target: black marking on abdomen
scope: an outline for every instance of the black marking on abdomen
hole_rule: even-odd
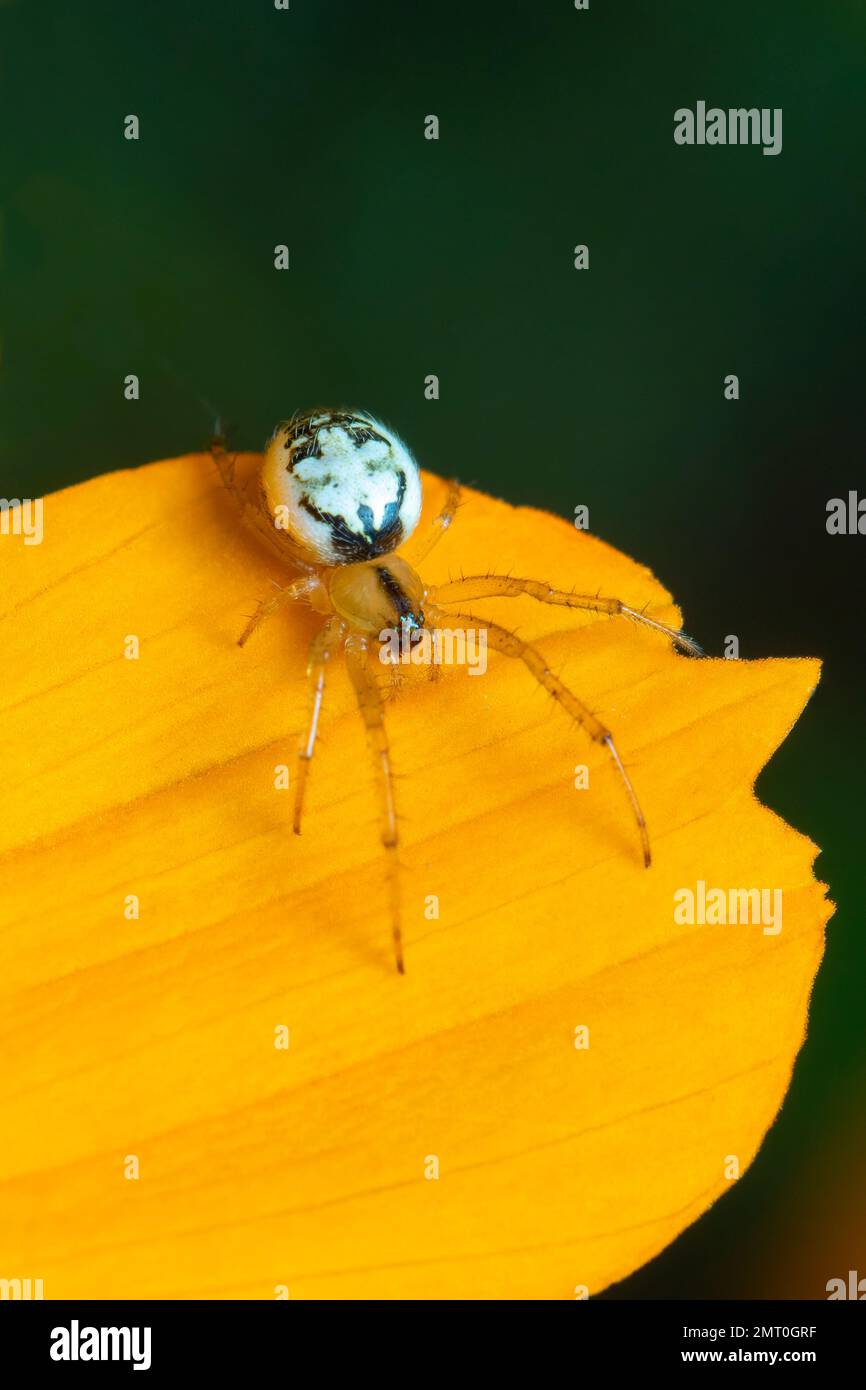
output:
[[[405,473],[401,469],[397,475],[397,498],[386,505],[381,526],[374,528],[372,509],[366,504],[361,504],[356,511],[362,527],[361,533],[352,529],[344,517],[322,511],[306,495],[299,498],[299,505],[316,519],[325,522],[329,528],[331,544],[341,563],[349,563],[375,558],[396,549],[402,539],[403,529],[400,513],[407,485]]]
[[[396,545],[395,534],[403,532],[400,514],[405,495],[407,483],[405,473],[401,469],[397,474],[397,498],[386,505],[381,526],[377,529],[373,525],[373,514],[371,509],[366,503],[358,507],[358,517],[362,524],[365,534],[373,544],[381,544],[376,553],[384,553]],[[381,545],[383,541],[388,544]]]
[[[307,438],[302,437],[297,443],[291,439],[283,446],[290,451],[289,459],[286,465],[286,472],[292,473],[297,465],[304,460],[311,458],[321,459],[323,455],[321,448],[318,443],[318,435],[316,431]]]
[[[347,412],[312,411],[301,416],[290,425],[283,448],[291,452],[285,470],[291,474],[299,463],[309,458],[322,459],[323,453],[319,440],[320,431],[336,428],[342,428],[356,449],[374,440],[389,448],[389,441],[367,422]],[[322,422],[312,426],[311,421],[320,417]]]

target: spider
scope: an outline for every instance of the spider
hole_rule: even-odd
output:
[[[262,622],[290,603],[305,602],[324,618],[309,651],[310,714],[306,731],[298,749],[293,817],[293,832],[300,834],[307,778],[315,747],[329,663],[342,651],[364,724],[374,765],[380,803],[381,839],[385,851],[393,949],[398,973],[404,974],[397,821],[392,770],[381,689],[370,667],[377,641],[396,631],[411,642],[424,628],[432,632],[447,623],[465,631],[484,630],[489,648],[523,662],[538,682],[612,759],[638,828],[644,867],[652,863],[648,829],[634,788],[617,751],[611,732],[549,667],[542,653],[511,630],[454,606],[485,598],[527,595],[539,602],[629,618],[659,633],[693,656],[702,652],[690,638],[617,599],[563,591],[537,579],[491,574],[468,576],[434,587],[425,584],[415,569],[397,551],[413,533],[421,515],[422,485],[418,464],[400,437],[369,414],[327,408],[300,413],[275,428],[258,473],[247,486],[236,478],[235,463],[220,435],[212,441],[211,452],[225,486],[235,499],[246,522],[299,576],[259,603],[238,641],[242,648]],[[460,485],[451,480],[444,506],[413,551],[414,565],[423,560],[452,523],[460,502]]]

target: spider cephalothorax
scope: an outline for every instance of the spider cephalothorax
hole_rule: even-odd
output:
[[[421,476],[413,456],[395,433],[367,414],[321,409],[300,414],[278,427],[268,444],[259,473],[249,489],[237,482],[234,460],[217,439],[211,449],[224,483],[240,504],[244,517],[300,576],[260,604],[238,641],[242,647],[263,620],[291,601],[304,601],[325,618],[311,645],[308,668],[311,687],[310,719],[298,753],[293,826],[300,833],[306,780],[315,747],[328,663],[342,651],[370,742],[380,795],[383,845],[387,856],[392,934],[398,971],[403,972],[397,821],[392,772],[381,691],[370,660],[378,641],[396,630],[410,638],[428,630],[482,631],[487,647],[521,661],[544,688],[594,741],[605,746],[621,779],[639,830],[644,866],[652,862],[646,822],[610,732],[583,702],[550,670],[541,652],[509,629],[450,605],[490,597],[529,596],[544,603],[627,617],[663,634],[693,656],[701,651],[691,639],[617,599],[558,590],[541,580],[491,574],[470,576],[435,587],[426,586],[415,568],[453,521],[459,502],[459,487],[452,482],[445,505],[423,538],[410,543],[413,564],[393,552],[413,535],[421,513]]]

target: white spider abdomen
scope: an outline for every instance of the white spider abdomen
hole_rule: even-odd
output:
[[[415,529],[421,512],[421,481],[417,464],[401,439],[369,415],[333,410],[320,410],[300,415],[278,427],[267,448],[261,475],[267,508],[276,527],[286,532],[305,553],[323,565],[339,565],[368,560],[397,548]]]

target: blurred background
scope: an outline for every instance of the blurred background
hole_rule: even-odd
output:
[[[760,798],[824,848],[816,868],[838,906],[811,1006],[810,1034],[784,1108],[748,1175],[665,1253],[604,1297],[824,1297],[828,1278],[866,1272],[863,801],[862,593],[866,537],[826,534],[826,501],[865,484],[863,407],[866,211],[863,187],[866,11],[856,0],[726,0],[726,4],[573,2],[408,4],[403,0],[293,0],[287,12],[267,0],[130,4],[0,1],[0,496],[35,496],[104,472],[203,448],[217,412],[233,423],[237,446],[258,449],[279,418],[313,404],[351,404],[380,415],[404,435],[425,467],[569,517],[585,502],[595,532],[651,567],[683,605],[687,627],[715,654],[736,633],[742,657],[820,655],[826,667],[817,695],[757,786]],[[758,147],[680,148],[673,143],[673,111],[703,99],[710,105],[784,108],[782,154],[765,158]],[[141,400],[124,401],[123,377],[140,376]],[[740,401],[723,399],[725,374],[740,376]],[[275,244],[290,246],[291,270],[274,270]],[[589,245],[590,271],[573,269],[575,244]],[[439,142],[423,139],[425,115],[440,117]],[[140,117],[140,140],[123,139],[126,115]],[[424,377],[439,376],[440,400],[425,400]]]

